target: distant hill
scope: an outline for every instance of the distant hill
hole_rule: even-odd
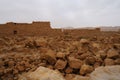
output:
[[[116,26],[114,27],[100,27],[101,29],[101,31],[119,31],[120,30],[120,26]]]
[[[98,27],[83,27],[79,28],[69,27],[61,28],[64,29],[91,29],[100,28],[102,32],[103,31],[120,31],[120,26],[102,26]]]

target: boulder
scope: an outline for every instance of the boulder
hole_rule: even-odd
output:
[[[73,69],[69,67],[67,69],[66,67],[65,73],[69,74],[72,73]]]
[[[115,64],[120,65],[120,59],[116,59],[115,62]]]
[[[66,54],[61,52],[58,52],[56,55],[57,58],[60,58],[65,59]]]
[[[35,46],[38,47],[46,47],[47,45],[47,41],[43,38],[35,40]]]
[[[87,57],[91,55],[87,53],[84,53],[80,55],[79,58],[79,59],[83,60],[87,58]]]
[[[80,43],[84,44],[88,44],[89,42],[89,40],[87,39],[82,39],[81,38]]]
[[[65,80],[63,76],[62,77],[62,73],[61,75],[58,71],[53,70],[43,67],[39,66],[41,67],[37,68],[34,72],[23,73],[21,76],[20,74],[18,80]]]
[[[104,50],[100,50],[95,54],[98,58],[99,57],[103,59],[105,59],[107,55],[107,54]]]
[[[94,48],[98,48],[99,49],[100,48],[100,44],[98,43],[94,43],[96,42],[92,43],[92,45]]]
[[[20,65],[17,65],[18,72],[19,71],[24,71],[25,70],[24,66]]]
[[[96,68],[102,65],[104,61],[99,57],[96,56],[95,59],[96,57],[96,61],[94,65],[94,68]]]
[[[114,49],[110,49],[109,51],[108,49],[107,56],[109,58],[115,58],[119,57],[119,53]]]
[[[45,59],[48,63],[53,65],[54,64],[56,63],[56,52],[55,52],[52,50],[48,50],[47,52],[42,54],[41,57],[41,59]]]
[[[82,65],[80,70],[80,74],[83,75],[90,73],[95,69],[91,66],[85,64],[83,65]]]
[[[96,71],[93,71],[90,75],[90,80],[120,80],[120,66],[118,65],[114,66],[111,66],[99,67],[94,70]]]
[[[108,66],[113,65],[115,64],[115,63],[113,59],[106,58],[104,61],[106,67],[107,66],[110,65]]]
[[[61,60],[60,59],[58,60],[57,61],[55,65],[55,68],[58,69],[64,69],[66,67],[67,63],[67,61]]]
[[[96,61],[95,57],[91,56],[90,56],[85,59],[85,63],[88,64],[93,65]]]
[[[69,58],[68,62],[70,67],[76,69],[80,69],[81,65],[82,67],[83,62],[80,60],[73,57],[69,57]]]

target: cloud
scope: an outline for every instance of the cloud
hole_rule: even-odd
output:
[[[112,25],[110,26],[120,25],[119,20],[120,22],[120,0],[0,0],[0,23],[4,23],[8,21],[21,22],[31,22],[34,20],[43,21],[51,21],[53,27],[63,27],[72,26],[74,27],[87,26]]]

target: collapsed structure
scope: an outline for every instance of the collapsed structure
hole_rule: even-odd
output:
[[[90,29],[52,29],[50,25],[50,22],[34,22],[29,24],[25,23],[14,23],[10,22],[12,23],[1,24],[0,27],[0,80],[49,80],[89,80],[88,78],[93,78],[91,79],[90,80],[104,80],[113,79],[119,80],[120,71],[118,71],[118,69],[120,70],[120,66],[116,66],[120,64],[120,32],[106,32],[99,30],[102,28]],[[113,68],[111,68],[107,67],[107,66],[111,66]],[[105,69],[104,67],[100,66],[105,66]]]
[[[42,36],[51,35],[55,36],[56,35],[61,35],[64,33],[62,32],[66,33],[66,32],[75,35],[73,34],[77,35],[75,34],[82,34],[80,33],[84,34],[84,32],[99,32],[100,30],[100,28],[92,29],[73,29],[69,30],[71,29],[66,29],[63,31],[62,29],[52,29],[50,23],[51,22],[39,22],[25,23],[19,23],[9,22],[5,24],[0,24],[0,35],[22,35],[26,36],[31,35],[38,35]]]

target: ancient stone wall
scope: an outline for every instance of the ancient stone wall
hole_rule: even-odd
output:
[[[38,35],[43,34],[49,30],[51,30],[50,23],[51,22],[34,22],[29,24],[25,23],[16,23],[8,22],[10,23],[2,24],[0,26],[0,34],[3,35],[15,35],[13,34],[22,35]]]
[[[16,23],[10,22],[5,24],[0,24],[0,35],[9,35],[7,36],[12,35],[22,35],[26,36],[30,35],[35,36],[45,36],[47,35],[52,36],[63,35],[65,33],[77,36],[78,34],[78,36],[81,35],[85,35],[89,33],[93,33],[91,34],[95,33],[100,32],[100,29],[96,28],[97,29],[71,29],[73,30],[69,29],[65,29],[63,32],[62,29],[52,29],[50,23],[51,22],[34,22],[27,24],[29,23]]]

